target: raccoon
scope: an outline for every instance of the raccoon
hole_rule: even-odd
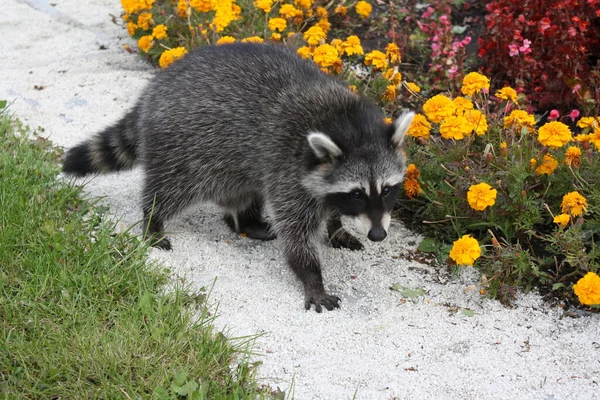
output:
[[[142,164],[145,177],[141,203],[146,227],[145,236],[158,248],[169,250],[172,246],[164,231],[164,223],[189,206],[202,201],[213,202],[225,209],[225,221],[233,231],[261,240],[278,239],[288,264],[303,284],[306,310],[314,305],[317,312],[339,308],[340,298],[325,291],[319,256],[321,230],[326,228],[332,246],[360,250],[364,245],[342,227],[341,215],[355,217],[370,241],[381,241],[386,237],[392,211],[406,167],[402,141],[415,113],[404,111],[393,124],[386,124],[381,111],[375,104],[351,91],[345,84],[319,70],[315,65],[283,47],[263,44],[229,44],[198,48],[156,75],[150,82],[133,108],[118,122],[67,152],[62,171],[79,176],[118,171]]]

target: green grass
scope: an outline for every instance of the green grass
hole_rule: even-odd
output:
[[[254,365],[249,364],[247,350],[252,338],[231,340],[213,330],[212,320],[199,293],[189,293],[180,288],[165,290],[167,272],[148,263],[145,245],[127,233],[114,233],[113,226],[88,202],[81,199],[81,189],[57,180],[59,151],[42,138],[28,139],[26,129],[0,109],[0,398],[20,399],[131,398],[169,398],[219,399],[263,398],[270,395],[256,387]],[[196,316],[190,311],[196,305]]]

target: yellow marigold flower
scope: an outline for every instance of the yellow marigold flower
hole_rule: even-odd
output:
[[[471,96],[475,93],[483,89],[485,90],[489,90],[490,84],[489,79],[485,76],[479,73],[475,72],[471,72],[463,78],[463,85],[461,91],[463,94]]]
[[[396,98],[396,86],[394,85],[388,85],[382,97],[384,101],[389,102],[393,102]]]
[[[318,47],[314,50],[313,57],[314,62],[321,67],[330,67],[341,61],[338,56],[337,50],[332,46],[328,44],[323,44]]]
[[[400,84],[401,80],[402,80],[402,76],[400,72],[398,72],[396,68],[389,68],[384,74],[385,79],[386,79],[392,84],[396,85]]]
[[[341,44],[344,53],[349,56],[356,55],[360,55],[364,54],[363,48],[362,48],[360,40],[357,36],[354,35],[347,37],[346,41]]]
[[[557,148],[561,147],[565,145],[573,140],[572,134],[568,126],[562,122],[556,121],[552,121],[539,128],[538,135],[538,139],[544,146],[548,146],[553,148]]]
[[[455,241],[449,255],[451,259],[455,261],[459,265],[463,265],[472,266],[475,261],[480,257],[481,253],[481,249],[477,240],[473,238],[469,235],[465,235],[456,241]]]
[[[433,122],[438,123],[442,122],[444,119],[453,115],[455,111],[455,106],[451,99],[443,95],[439,94],[429,99],[425,102],[423,106],[423,110],[428,119]]]
[[[574,292],[578,297],[579,301],[583,304],[588,305],[596,305],[600,304],[600,276],[593,272],[588,272],[585,276],[578,281],[573,287]]]
[[[213,20],[211,26],[216,33],[222,32],[225,28],[229,26],[232,22],[241,18],[240,14],[241,10],[238,5],[234,3],[234,0],[220,0],[213,4],[216,12]]]
[[[541,164],[537,167],[535,171],[536,175],[543,175],[541,174],[551,175],[555,170],[558,166],[558,161],[548,154],[546,154],[543,158]]]
[[[416,179],[405,179],[404,184],[404,188],[406,196],[411,199],[418,196],[422,193],[422,190],[419,183]]]
[[[275,32],[274,31],[271,35],[270,39],[276,41],[277,41],[281,40],[282,36],[280,33]]]
[[[216,41],[216,45],[221,45],[225,44],[234,43],[236,42],[236,39],[234,37],[230,36],[223,36]]]
[[[600,127],[600,117],[595,117],[597,118],[591,117],[583,117],[577,122],[577,126],[581,128],[596,128]]]
[[[531,158],[530,161],[530,168],[533,169],[537,164],[537,160],[535,158]]]
[[[510,100],[514,102],[516,102],[518,97],[517,92],[512,88],[507,86],[499,90],[495,93],[495,96],[501,99],[506,100]]]
[[[576,217],[581,215],[585,212],[587,212],[587,200],[580,194],[576,191],[568,193],[564,195],[561,203],[561,209],[564,214],[568,212],[571,216]]]
[[[167,29],[166,25],[162,24],[159,24],[153,28],[152,36],[157,39],[159,40],[163,39],[167,37]]]
[[[312,7],[313,3],[313,0],[294,0],[294,4],[298,7],[306,10]]]
[[[471,100],[467,99],[464,97],[457,97],[452,100],[456,108],[456,114],[458,115],[462,115],[468,110],[473,110],[474,106]]]
[[[189,0],[189,4],[192,8],[198,12],[209,12],[213,10],[213,6],[210,0]]]
[[[421,89],[419,86],[412,82],[407,82],[406,85],[407,85],[409,90],[414,93],[418,93],[422,90]]]
[[[581,150],[577,147],[573,146],[569,146],[565,154],[565,159],[564,161],[567,165],[575,167],[579,167],[581,162]]]
[[[420,114],[416,114],[414,117],[412,122],[406,134],[406,135],[415,137],[416,138],[422,137],[425,138],[429,138],[430,135],[431,125],[427,120],[424,115]]]
[[[564,214],[564,213],[554,217],[553,222],[557,224],[562,228],[565,228],[568,224],[570,221],[570,217],[568,214]]]
[[[504,142],[501,142],[499,146],[500,152],[500,153],[504,156],[508,155],[508,152],[507,143],[503,141]]]
[[[444,119],[444,121],[440,123],[440,128],[439,128],[441,136],[446,139],[462,140],[466,136],[470,136],[473,129],[472,124],[465,118],[461,116],[456,116],[452,115]]]
[[[356,85],[349,85],[348,88],[348,90],[349,88],[352,92],[357,93],[357,89]]]
[[[469,110],[465,112],[464,116],[471,125],[472,131],[475,131],[476,135],[481,136],[487,132],[488,128],[487,119],[485,115],[478,110],[474,109],[473,110]]]
[[[399,48],[395,43],[389,43],[386,47],[386,56],[391,63],[400,63],[401,61],[401,56]]]
[[[123,14],[122,19],[126,22],[128,22],[130,20],[131,16],[132,15],[125,13],[127,14]]]
[[[144,30],[149,30],[151,22],[152,22],[152,14],[148,12],[143,12],[138,16],[137,23],[138,27],[139,27]]]
[[[385,54],[378,50],[374,50],[366,55],[364,61],[365,65],[370,66],[372,65],[376,70],[381,70],[387,68],[388,64]]]
[[[331,23],[325,18],[321,19],[315,24],[315,25],[320,27],[326,34],[328,33],[331,27]]]
[[[513,126],[519,129],[525,127],[531,132],[535,124],[535,119],[533,115],[529,114],[525,111],[521,110],[513,110],[509,115],[504,117],[504,127],[505,129],[509,128]]]
[[[328,16],[328,12],[327,11],[324,7],[320,6],[316,9],[317,16],[318,16],[321,18],[325,18]]]
[[[241,40],[241,43],[264,43],[264,39],[261,38],[257,36],[253,36],[251,37],[245,38]]]
[[[268,22],[268,26],[271,31],[277,31],[282,32],[286,29],[287,25],[287,21],[283,18],[279,18],[278,17],[274,18],[270,18]]]
[[[289,4],[283,4],[280,8],[278,13],[286,18],[291,18],[298,17],[302,16],[302,11],[297,9],[293,5]]]
[[[143,10],[147,10],[151,9],[153,4],[154,4],[155,0],[121,0],[122,6],[125,12],[130,14],[132,13],[136,13]]]
[[[347,14],[347,7],[343,6],[338,6],[334,9],[334,13],[339,15],[344,16]]]
[[[600,128],[596,129],[595,129],[593,133],[584,135],[582,134],[576,136],[575,139],[576,140],[580,142],[585,144],[588,143],[593,143],[597,150],[600,150]]]
[[[313,26],[307,30],[304,34],[304,38],[309,45],[315,46],[319,44],[322,39],[323,41],[326,37],[326,34],[321,27],[317,26]]]
[[[186,18],[188,14],[188,12],[191,12],[191,7],[189,7],[189,1],[187,0],[179,0],[177,6],[178,15],[182,18]]]
[[[364,1],[360,1],[359,0],[355,6],[355,10],[357,14],[363,18],[367,18],[371,13],[372,9],[372,7],[368,2]]]
[[[139,38],[138,43],[138,47],[145,53],[147,53],[149,49],[153,46],[153,37],[150,35],[146,35]]]
[[[273,0],[255,0],[253,5],[257,8],[262,10],[263,12],[268,13],[271,11],[273,4]]]
[[[391,119],[393,118],[388,117],[384,118],[384,123],[389,125],[392,124],[393,120]]]
[[[138,27],[135,23],[131,22],[128,22],[127,25],[127,30],[129,35],[132,36],[134,35],[136,30]]]
[[[174,62],[182,58],[187,54],[187,50],[183,47],[177,47],[172,49],[164,51],[161,55],[159,59],[159,66],[164,69]]]
[[[339,39],[335,38],[337,39],[331,39],[333,40],[329,43],[341,54],[343,51],[343,44],[344,42],[340,39]]]
[[[405,173],[406,178],[411,179],[417,179],[419,178],[421,173],[414,163],[412,163],[408,165]]]
[[[313,50],[310,47],[304,46],[302,47],[301,47],[297,50],[297,54],[301,57],[305,59],[309,59],[311,58],[313,54]]]
[[[470,186],[467,193],[467,200],[471,208],[478,211],[482,211],[486,209],[486,208],[495,204],[497,194],[497,190],[492,188],[488,183],[482,182],[482,183],[475,185]]]

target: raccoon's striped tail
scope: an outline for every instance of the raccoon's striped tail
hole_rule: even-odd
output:
[[[137,118],[137,114],[134,109],[118,122],[101,132],[97,134],[89,140],[81,143],[67,151],[63,164],[63,172],[79,176],[95,173],[99,173],[114,172],[132,168],[137,157],[138,149],[138,140],[135,128]]]

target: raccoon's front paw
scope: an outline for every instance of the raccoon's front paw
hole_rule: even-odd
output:
[[[363,250],[364,246],[359,240],[345,230],[342,230],[329,239],[332,247],[337,248],[346,248],[352,250]]]
[[[162,250],[172,250],[172,246],[169,239],[167,237],[163,236],[164,237],[153,237],[149,238],[151,246]]]
[[[336,308],[340,308],[339,302],[342,300],[338,297],[333,295],[330,295],[325,292],[321,290],[319,291],[307,291],[305,295],[305,309],[308,310],[311,308],[311,304],[315,304],[315,311],[321,314],[323,306],[330,311]]]

